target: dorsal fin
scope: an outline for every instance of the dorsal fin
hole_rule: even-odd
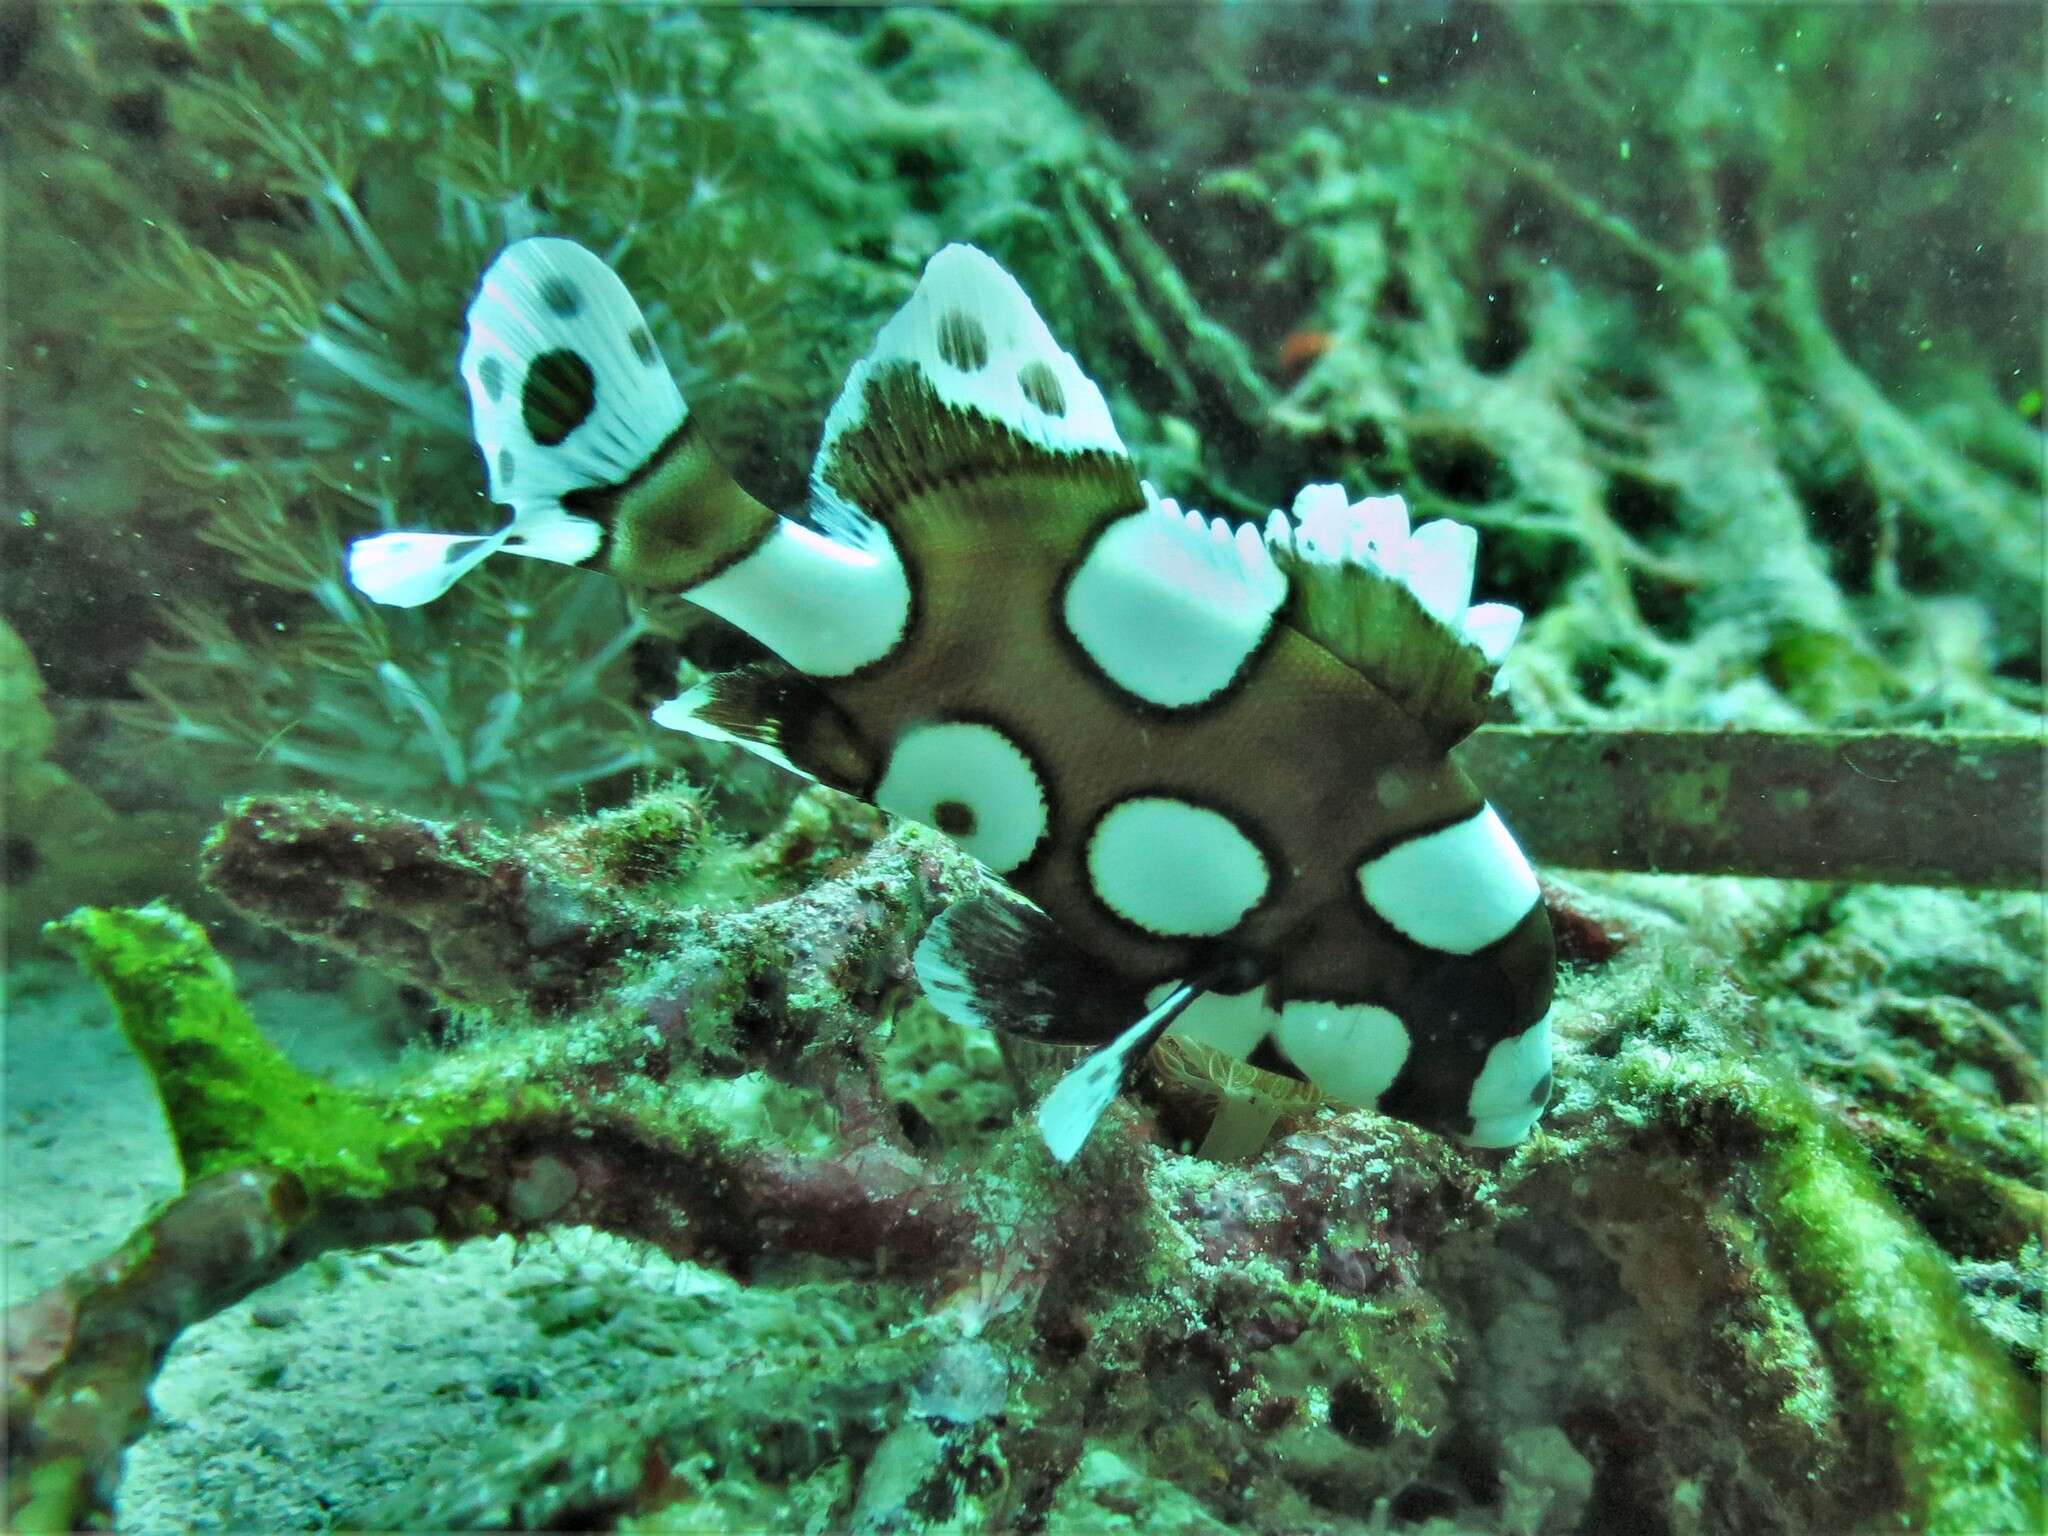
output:
[[[1289,514],[1273,513],[1264,536],[1276,563],[1288,578],[1289,594],[1280,618],[1372,681],[1447,749],[1483,721],[1497,684],[1497,668],[1520,628],[1520,611],[1502,603],[1470,604],[1477,535],[1467,526],[1442,518],[1410,531],[1407,509],[1399,495],[1349,502],[1340,485],[1305,486]]]
[[[910,300],[884,327],[867,357],[855,365],[826,425],[813,471],[814,517],[825,532],[857,542],[866,518],[910,538],[921,528],[976,528],[1005,515],[1028,516],[1034,546],[1058,548],[1078,539],[1108,513],[1143,506],[1137,476],[1100,391],[1052,336],[1015,280],[992,259],[972,247],[951,244],[932,258]]]

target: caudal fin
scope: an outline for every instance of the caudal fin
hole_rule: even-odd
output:
[[[511,523],[489,536],[397,531],[355,541],[349,552],[349,578],[373,600],[407,608],[431,601],[487,556],[498,551],[574,565],[594,556],[604,542],[604,526],[567,505],[634,480],[681,430],[688,411],[630,291],[599,257],[566,239],[541,237],[510,245],[488,269],[468,312],[468,334],[459,369],[470,393],[474,434],[487,468],[491,498],[513,510]]]

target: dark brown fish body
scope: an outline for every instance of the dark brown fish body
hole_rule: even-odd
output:
[[[1099,395],[994,262],[950,246],[853,375],[827,426],[804,519],[781,518],[742,492],[705,451],[665,373],[652,377],[636,309],[608,271],[565,241],[530,241],[500,257],[474,307],[464,366],[495,491],[519,508],[513,526],[491,540],[394,534],[362,551],[358,580],[418,602],[491,549],[579,560],[600,549],[621,580],[681,593],[747,629],[781,660],[708,681],[656,714],[663,723],[733,741],[954,835],[1031,905],[991,894],[948,911],[918,953],[928,994],[951,1017],[1048,1038],[1111,1042],[1039,1114],[1056,1152],[1069,1157],[1134,1056],[1168,1027],[1360,1102],[1494,1145],[1525,1135],[1547,1093],[1551,940],[1532,873],[1448,750],[1477,720],[1518,616],[1493,604],[1470,608],[1471,533],[1445,522],[1410,531],[1398,498],[1349,504],[1335,487],[1312,487],[1261,530],[1214,523],[1158,498],[1139,481]],[[566,293],[576,310],[556,327],[544,311]],[[434,538],[441,569],[419,572]]]

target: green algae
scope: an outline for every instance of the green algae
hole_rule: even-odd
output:
[[[1200,1501],[1175,1484],[1140,1470],[1140,1465],[1104,1445],[1086,1450],[1071,1478],[1064,1483],[1050,1518],[1053,1528],[1101,1532],[1105,1536],[1142,1533],[1147,1536],[1220,1536],[1234,1528],[1209,1514]]]
[[[1691,1050],[1638,1041],[1617,1062],[1617,1085],[1659,1106],[1652,1113],[1720,1157],[1739,1151],[1738,1182],[1753,1182],[1750,1198],[1767,1247],[1859,1414],[1887,1437],[1917,1530],[1960,1533],[2035,1529],[2043,1514],[2041,1469],[2032,1442],[2040,1410],[2039,1390],[1970,1312],[1951,1259],[1892,1200],[1865,1150],[1794,1081],[1733,1051],[1697,1049],[1712,1037],[1692,1026]],[[1827,1413],[1825,1399],[1815,1399],[1811,1410]]]
[[[1759,1198],[1767,1229],[1786,1263],[1793,1289],[1860,1397],[1861,1408],[1890,1435],[1917,1527],[1934,1533],[2033,1529],[2043,1519],[2040,1471],[2029,1449],[2039,1412],[2038,1394],[1971,1314],[1947,1259],[1884,1193],[1864,1153],[1840,1129],[1829,1125],[1787,1085],[1728,1073],[1718,1089],[1740,1094],[1743,1112],[1762,1131]],[[1691,1083],[1687,1097],[1710,1100],[1717,1088]]]
[[[2029,1448],[2039,1417],[2039,1398],[1970,1313],[1944,1255],[1884,1196],[1866,1160],[1842,1132],[1793,1113],[1781,1121],[1786,1141],[1771,1153],[1762,1176],[1771,1229],[1790,1256],[1793,1286],[1861,1390],[1864,1406],[1893,1436],[1909,1502],[1923,1531],[1952,1532],[2038,1528],[2044,1518],[2040,1469]]]
[[[238,1167],[269,1167],[293,1174],[312,1195],[374,1199],[418,1181],[430,1165],[447,1160],[509,1111],[503,1096],[448,1098],[416,1094],[385,1096],[339,1088],[296,1068],[257,1028],[236,994],[231,974],[199,926],[163,904],[136,909],[81,909],[44,930],[98,980],[112,1001],[121,1029],[147,1068],[161,1100],[187,1185]]]

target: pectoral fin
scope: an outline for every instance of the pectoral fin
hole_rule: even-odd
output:
[[[866,794],[875,773],[874,760],[856,728],[818,687],[791,667],[767,661],[706,678],[684,694],[658,707],[651,716],[657,724],[704,738],[738,745],[789,771],[855,794]]]

